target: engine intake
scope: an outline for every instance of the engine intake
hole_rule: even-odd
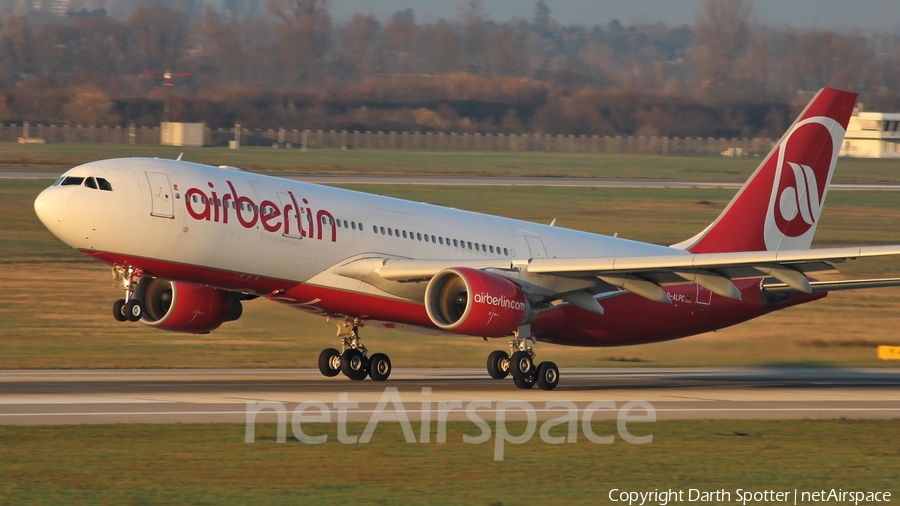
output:
[[[148,325],[163,330],[199,334],[208,333],[217,328],[224,322],[237,320],[242,315],[242,304],[228,291],[157,278],[144,277],[139,283],[136,297],[144,304],[144,315],[141,321]]]
[[[427,313],[432,322],[441,329],[461,334],[489,337],[500,337],[508,335],[524,323],[530,313],[530,306],[519,286],[511,280],[498,275],[470,268],[452,268],[441,271],[433,277],[426,288],[425,303]]]

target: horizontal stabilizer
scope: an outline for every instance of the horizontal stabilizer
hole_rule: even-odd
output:
[[[809,282],[813,293],[823,292],[876,288],[893,287],[900,286],[900,278],[884,278],[882,279],[844,280],[828,281],[813,281]],[[793,292],[795,289],[782,282],[777,282],[773,283],[764,283],[761,288],[767,292],[776,293]]]

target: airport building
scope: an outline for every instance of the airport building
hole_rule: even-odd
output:
[[[840,156],[863,158],[900,158],[900,113],[863,112],[862,104],[859,104],[850,119],[844,141],[841,148]]]

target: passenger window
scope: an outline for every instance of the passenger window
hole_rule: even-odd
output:
[[[407,238],[407,232],[404,230],[402,233],[403,238]]]
[[[400,236],[400,231],[398,229],[394,229],[395,236],[399,238]]]
[[[348,224],[347,220],[344,220],[344,228],[348,228]]]
[[[356,224],[355,222],[351,222],[351,226],[353,230],[356,230]]]
[[[69,176],[64,179],[61,183],[62,186],[81,186],[85,178],[81,177],[75,177]]]
[[[443,236],[439,238],[439,242],[442,246],[444,243]]]
[[[479,246],[479,244],[477,243],[475,243],[475,249],[476,251],[480,251]]]
[[[433,243],[437,242],[435,240],[435,236],[433,235],[431,235],[431,242]]]
[[[341,220],[337,220],[337,225],[340,229],[341,225]]]
[[[373,232],[377,234],[378,232],[378,228],[377,226],[373,226]]]
[[[84,185],[89,188],[94,189],[98,189],[96,183],[95,179],[93,177],[89,177],[85,179]]]
[[[487,248],[482,242],[481,247],[483,252],[487,252]]]
[[[490,253],[494,253],[494,248],[491,244],[491,246],[489,246],[489,251]]]
[[[196,194],[194,194],[193,196],[192,194],[191,200],[195,203],[197,203],[199,199],[198,198]],[[243,203],[242,205],[242,211],[243,209]]]
[[[470,242],[468,242],[468,249],[470,249],[471,251],[472,247],[472,243]]]
[[[359,225],[359,230],[362,231],[363,229],[363,225],[361,222]]]
[[[389,236],[393,236],[393,230],[389,228],[387,229],[388,233]]]
[[[458,242],[455,238],[453,241],[453,245],[456,247],[458,247]]]
[[[508,256],[508,252],[507,248],[503,248],[503,252],[504,256]]]

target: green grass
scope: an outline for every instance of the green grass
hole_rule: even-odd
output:
[[[482,446],[462,443],[462,434],[477,435],[481,431],[470,422],[450,422],[446,444],[406,444],[397,423],[381,423],[369,444],[344,445],[336,441],[335,425],[303,426],[308,434],[329,434],[329,442],[315,446],[289,438],[287,444],[275,442],[275,425],[257,426],[257,442],[245,444],[243,425],[112,425],[0,427],[0,502],[7,504],[210,504],[480,504],[484,505],[553,504],[608,504],[609,489],[646,491],[673,489],[729,490],[735,500],[735,490],[811,490],[832,489],[900,492],[900,469],[896,464],[896,442],[900,436],[900,425],[893,421],[788,421],[721,420],[717,421],[666,421],[628,426],[637,435],[653,434],[653,442],[643,445],[626,444],[618,436],[612,445],[585,442],[581,430],[576,444],[548,445],[536,436],[523,445],[506,444],[504,461],[493,461],[493,439]],[[595,434],[616,434],[615,422],[595,422]],[[524,432],[524,423],[508,423],[508,432],[514,436]],[[360,435],[364,424],[350,424],[348,434]]]
[[[585,177],[686,179],[693,180],[745,180],[760,162],[759,158],[737,159],[720,157],[576,154],[529,152],[459,152],[380,150],[354,150],[348,151],[316,149],[307,152],[256,147],[231,150],[224,148],[187,148],[144,145],[89,144],[84,143],[34,145],[3,143],[0,152],[0,168],[43,168],[66,169],[86,162],[109,158],[140,156],[174,158],[183,152],[185,160],[214,165],[231,165],[258,172],[273,173],[388,174]],[[836,170],[834,181],[900,181],[900,161],[884,160],[841,159]]]

